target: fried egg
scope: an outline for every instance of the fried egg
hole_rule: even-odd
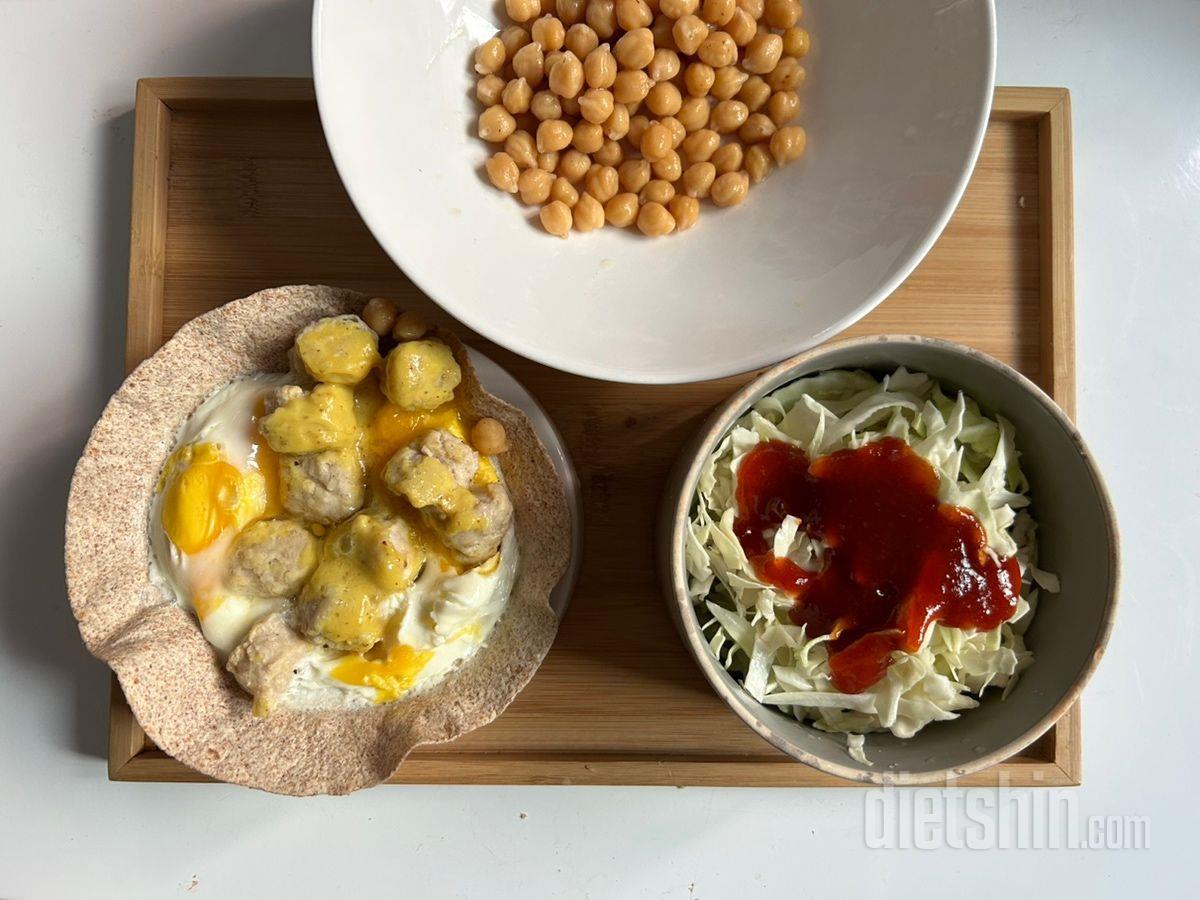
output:
[[[151,578],[166,595],[191,611],[223,664],[257,621],[279,609],[291,621],[291,598],[262,598],[237,594],[224,584],[230,553],[238,533],[253,521],[283,515],[279,494],[279,457],[260,436],[257,425],[266,397],[276,388],[293,382],[286,374],[257,374],[232,381],[199,406],[182,428],[163,468],[150,510]],[[393,701],[417,689],[432,686],[482,647],[503,610],[515,578],[518,553],[511,528],[496,556],[465,572],[432,552],[414,583],[384,600],[388,621],[383,640],[364,653],[349,653],[313,645],[310,653],[295,667],[295,675],[279,703],[280,707],[305,710],[351,708]],[[479,478],[499,479],[494,461],[483,458]],[[395,434],[366,432],[366,442],[394,441]],[[324,528],[312,525],[313,534],[324,535]]]

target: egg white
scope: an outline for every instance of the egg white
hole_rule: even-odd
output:
[[[385,641],[432,653],[415,678],[408,694],[433,686],[483,646],[503,611],[515,579],[518,557],[514,529],[510,529],[501,545],[499,564],[484,564],[462,573],[443,570],[438,560],[428,559],[414,585],[386,598],[390,619]],[[288,375],[260,373],[240,378],[219,389],[197,408],[180,430],[173,449],[205,441],[222,446],[226,460],[243,473],[253,469],[252,417],[264,392],[292,382]],[[192,599],[198,585],[221,579],[235,533],[229,528],[203,552],[187,555],[172,543],[161,524],[165,491],[156,492],[150,507],[150,579],[169,598],[195,614]],[[373,705],[378,694],[374,687],[353,685],[332,677],[345,654],[313,645],[311,653],[297,665],[297,673],[278,705],[297,710],[349,709]],[[266,599],[224,592],[224,601],[199,622],[201,630],[222,663],[261,617],[288,606],[286,598]]]

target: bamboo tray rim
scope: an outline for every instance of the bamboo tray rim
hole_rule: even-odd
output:
[[[171,121],[174,112],[315,109],[314,85],[309,78],[146,78],[137,82],[126,363],[129,371],[162,343]],[[398,780],[409,783],[751,786],[854,786],[858,784],[811,771],[812,777],[798,778],[797,767],[808,768],[781,755],[778,760],[734,754],[683,752],[664,759],[660,753],[613,753],[535,752],[524,750],[456,753],[447,767],[447,756],[416,754],[403,764]],[[1040,297],[1039,306],[1041,384],[1069,416],[1075,417],[1075,382],[1072,202],[1072,164],[1069,91],[1054,87],[997,87],[990,122],[1027,122],[1036,126],[1038,149]],[[1081,724],[1078,703],[1050,731],[1049,757],[1019,754],[999,765],[956,782],[963,785],[1068,786],[1081,783]],[[110,709],[108,767],[110,779],[120,781],[209,781],[148,744],[113,678]]]

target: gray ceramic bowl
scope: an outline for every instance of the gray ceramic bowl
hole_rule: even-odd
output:
[[[1000,762],[1044,734],[1078,697],[1102,654],[1113,624],[1119,577],[1119,542],[1113,512],[1101,477],[1076,428],[1052,400],[1028,379],[994,359],[965,347],[923,337],[894,336],[846,341],[818,348],[775,366],[742,389],[716,411],[680,459],[665,496],[661,528],[661,563],[669,606],[689,650],[715,690],[752,729],[793,758],[839,777],[877,783],[918,784],[960,777]],[[760,397],[799,377],[827,369],[860,368],[883,373],[901,365],[925,373],[977,400],[985,411],[1001,414],[1014,423],[1039,530],[1040,566],[1061,576],[1062,592],[1044,597],[1025,639],[1036,658],[1007,698],[1001,701],[998,690],[986,693],[980,708],[964,711],[957,720],[932,724],[907,741],[885,733],[867,735],[866,751],[872,765],[859,764],[848,755],[843,738],[818,731],[753,700],[709,652],[687,592],[683,552],[685,531],[702,463],[735,421]]]

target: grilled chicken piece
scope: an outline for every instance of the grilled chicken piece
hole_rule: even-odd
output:
[[[261,520],[253,523],[239,533],[234,542],[225,584],[234,592],[262,598],[293,598],[316,567],[317,559],[317,540],[302,524],[288,520]]]
[[[453,517],[438,529],[446,546],[453,550],[461,562],[472,566],[483,562],[496,553],[513,520],[513,508],[508,492],[501,483],[497,482],[470,491],[476,500],[466,529],[455,530],[455,520],[459,517]]]
[[[264,617],[253,625],[246,637],[231,653],[226,668],[243,688],[254,698],[253,709],[255,716],[269,715],[290,684],[299,663],[311,650],[311,646],[289,628],[279,612]]]
[[[297,456],[288,456],[280,461],[280,490],[282,502],[287,512],[304,520],[324,524],[334,524],[346,518],[361,508],[364,501],[365,483],[363,465],[355,449],[338,449]]]

